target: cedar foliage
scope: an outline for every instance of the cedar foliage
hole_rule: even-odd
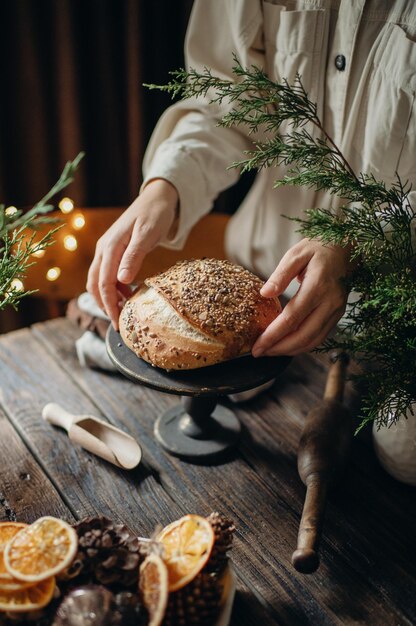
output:
[[[44,224],[56,224],[58,220],[47,215],[55,208],[49,202],[52,198],[66,187],[73,181],[75,172],[84,155],[81,153],[72,161],[67,162],[59,179],[47,194],[32,208],[26,212],[20,209],[11,214],[7,213],[5,205],[0,203],[0,311],[9,306],[17,308],[21,299],[34,291],[19,290],[13,284],[14,280],[24,278],[28,268],[34,264],[32,254],[45,249],[54,243],[53,236],[60,227],[59,225],[49,231],[38,240],[37,235],[37,229]]]
[[[284,165],[288,168],[285,177],[275,181],[275,188],[285,185],[298,185],[325,191],[342,199],[342,207],[335,212],[319,208],[306,211],[303,217],[295,218],[304,237],[321,240],[324,244],[350,247],[353,269],[347,280],[347,287],[358,294],[356,300],[348,307],[348,317],[336,336],[327,340],[319,350],[326,351],[340,349],[348,352],[362,367],[353,378],[365,391],[358,430],[374,419],[378,426],[394,423],[409,409],[416,396],[416,210],[409,202],[410,185],[396,176],[396,182],[390,187],[370,174],[354,171],[339,148],[325,130],[317,114],[317,106],[309,99],[298,74],[291,85],[286,79],[276,84],[258,67],[244,68],[234,56],[234,81],[215,76],[207,67],[201,73],[193,69],[174,71],[168,85],[146,85],[167,92],[173,97],[205,97],[212,105],[226,105],[218,125],[228,127],[246,125],[253,138],[253,148],[244,154],[241,160],[230,165],[244,171]],[[260,129],[265,141],[256,140],[255,135]]]

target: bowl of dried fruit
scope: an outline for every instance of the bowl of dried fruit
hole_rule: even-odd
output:
[[[228,554],[231,547],[235,528],[233,523],[218,513],[213,513],[206,518],[198,515],[187,515],[158,530],[149,538],[136,537],[125,525],[103,517],[87,518],[73,525],[55,517],[43,517],[29,525],[16,522],[0,522],[0,626],[16,625],[53,626],[228,626],[230,619],[235,589],[235,581]]]

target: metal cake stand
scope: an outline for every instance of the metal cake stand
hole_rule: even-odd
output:
[[[132,381],[163,392],[182,396],[182,401],[158,417],[154,429],[155,435],[160,444],[171,454],[184,459],[198,461],[211,461],[216,459],[237,442],[241,428],[240,422],[231,410],[217,404],[219,397],[248,390],[271,380],[280,374],[287,366],[291,357],[263,357],[255,359],[250,355],[242,357],[216,365],[193,370],[169,371],[154,367],[135,355],[123,342],[119,333],[110,325],[106,339],[107,351],[111,360],[119,371]]]

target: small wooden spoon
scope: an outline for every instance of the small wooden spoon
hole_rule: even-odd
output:
[[[95,417],[88,415],[72,415],[56,403],[49,403],[43,408],[42,415],[43,419],[52,424],[64,428],[68,433],[70,439],[96,455],[117,466],[124,469],[132,469],[140,463],[142,455],[142,451],[135,439],[121,430]]]

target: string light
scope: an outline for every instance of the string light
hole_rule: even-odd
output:
[[[63,214],[67,214],[73,211],[74,207],[74,203],[71,198],[65,197],[63,198],[62,198],[58,205]]]
[[[78,210],[77,212],[70,216],[67,222],[67,225],[77,231],[81,230],[85,225],[86,221],[84,214]],[[63,248],[69,252],[73,252],[77,250],[79,246],[78,238],[72,234],[65,234],[61,240]],[[62,273],[62,269],[58,265],[47,269],[45,276],[47,281],[53,282],[59,279]],[[69,198],[64,198],[60,201],[59,206],[60,210],[64,213],[70,213],[74,208],[74,202]],[[42,258],[47,251],[43,248],[37,249],[36,244],[31,255],[38,258]],[[19,288],[23,289],[23,283]]]
[[[5,215],[10,216],[16,213],[19,210],[14,206],[10,206],[5,209]]]
[[[69,251],[74,251],[77,249],[78,245],[77,239],[72,235],[68,235],[64,237],[64,247]]]
[[[57,280],[59,277],[61,273],[61,269],[59,267],[55,266],[56,267],[49,268],[46,274],[46,279],[51,282]]]
[[[12,290],[19,291],[23,291],[24,287],[24,286],[23,282],[19,279],[16,278],[11,281],[11,286]]]
[[[80,230],[84,227],[85,223],[85,218],[83,214],[82,213],[78,213],[73,217],[72,221],[72,225],[75,230]]]

